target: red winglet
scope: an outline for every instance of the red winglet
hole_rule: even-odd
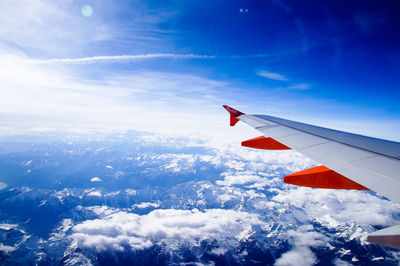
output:
[[[236,117],[239,116],[245,114],[241,112],[226,105],[223,105],[223,106],[230,114],[230,126],[232,126],[236,125],[236,123],[240,120]]]
[[[260,136],[260,137],[253,138],[242,142],[241,145],[247,147],[259,149],[270,150],[290,150],[290,148],[272,138],[265,138],[264,136]]]
[[[301,186],[317,188],[340,189],[348,189],[365,190],[369,189],[355,182],[324,166],[319,166],[298,172],[284,177],[284,183],[291,184]]]

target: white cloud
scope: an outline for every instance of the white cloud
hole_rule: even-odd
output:
[[[7,255],[8,254],[14,251],[16,248],[13,246],[3,245],[5,244],[0,243],[0,252],[1,252]]]
[[[393,203],[362,191],[355,191],[316,189],[298,187],[282,191],[276,196],[272,198],[273,202],[288,203],[297,207],[303,208],[308,215],[329,228],[336,228],[338,224],[356,222],[357,224],[372,225],[377,225],[388,226],[396,223],[396,215],[400,214],[398,207]]]
[[[218,256],[224,255],[228,250],[225,248],[215,248],[211,250],[210,253]]]
[[[251,183],[262,182],[266,179],[260,177],[256,175],[245,175],[241,174],[243,175],[231,175],[225,176],[223,181],[219,180],[216,181],[216,184],[221,185],[233,185],[237,184],[238,185],[242,185],[247,183]]]
[[[318,262],[310,247],[317,247],[326,245],[328,238],[320,233],[314,231],[313,227],[310,225],[305,225],[299,227],[294,230],[290,230],[286,232],[289,243],[294,247],[291,250],[283,254],[280,258],[276,260],[275,265],[299,265],[300,260],[302,265],[312,265]]]
[[[13,127],[6,127],[0,126],[0,134],[2,132],[7,133],[8,132],[12,132],[14,130]]]
[[[0,182],[0,190],[1,190],[7,187],[8,185],[6,183]]]
[[[220,123],[217,117],[210,121],[210,115],[223,111],[219,104],[218,98],[211,100],[203,95],[219,95],[217,88],[227,87],[226,83],[196,76],[175,73],[153,72],[132,72],[120,74],[107,74],[100,80],[87,79],[79,70],[64,67],[60,65],[40,65],[23,62],[28,58],[14,53],[1,54],[0,48],[0,66],[3,70],[0,74],[1,93],[0,106],[0,113],[4,114],[3,122],[5,127],[18,130],[18,128],[56,128],[87,127],[115,129],[129,129],[183,131],[217,131],[221,128],[225,128],[225,123]],[[4,133],[10,133],[10,129]]]
[[[199,161],[199,157],[197,154],[175,153],[164,153],[166,154],[154,155],[150,155],[142,154],[136,157],[135,160],[138,161],[139,165],[144,167],[145,166],[150,166],[143,171],[151,171],[160,170],[168,172],[179,173],[181,174],[186,173],[196,173],[195,166]],[[157,143],[150,144],[152,145],[161,146]],[[170,143],[162,143],[168,146]],[[177,145],[173,145],[176,147],[180,145],[178,142]]]
[[[145,249],[155,244],[161,243],[172,249],[179,249],[184,245],[197,245],[204,239],[216,240],[217,248],[210,250],[210,254],[222,255],[235,247],[237,243],[254,235],[263,235],[268,239],[277,239],[288,242],[292,248],[277,260],[276,265],[291,265],[301,256],[305,265],[311,265],[318,262],[313,251],[315,247],[329,248],[333,253],[341,241],[357,240],[361,238],[361,245],[365,244],[363,239],[367,233],[373,230],[371,222],[383,225],[395,222],[400,212],[396,206],[369,193],[354,191],[312,189],[283,185],[281,177],[287,170],[299,170],[315,163],[294,152],[273,152],[252,150],[240,147],[237,143],[227,140],[214,142],[206,140],[201,136],[177,140],[177,136],[154,135],[137,140],[142,144],[159,146],[158,141],[163,146],[174,149],[173,143],[185,148],[185,140],[190,147],[204,147],[204,154],[196,149],[191,153],[142,154],[128,157],[131,162],[161,162],[162,168],[170,165],[176,159],[176,165],[188,165],[187,171],[207,162],[224,170],[218,183],[225,186],[217,186],[210,182],[201,182],[181,185],[168,191],[168,199],[157,201],[151,196],[147,198],[144,193],[128,190],[124,192],[135,196],[136,204],[132,205],[133,211],[146,208],[157,208],[161,205],[167,208],[185,208],[189,206],[227,208],[232,210],[219,210],[194,211],[171,209],[154,211],[144,215],[139,215],[118,209],[113,209],[105,206],[90,208],[99,217],[73,226],[71,238],[73,247],[94,249],[98,251],[109,250],[127,251]],[[85,191],[86,195],[101,196],[102,191],[94,189]],[[242,171],[230,166],[242,162]],[[122,196],[126,195],[122,190],[121,193],[108,193],[110,197],[116,195]],[[256,232],[254,225],[259,225],[262,229],[262,233]],[[230,186],[235,184],[246,184],[240,188]],[[344,254],[351,251],[345,249],[337,251]],[[337,234],[332,234],[330,229],[335,230]],[[314,228],[314,224],[322,225]]]
[[[144,202],[137,204],[133,204],[132,208],[136,208],[143,209],[151,207],[156,208],[160,206],[160,203],[159,203]]]
[[[15,1],[5,0],[0,3],[0,67],[5,75],[0,76],[1,98],[0,103],[4,126],[0,129],[9,135],[9,128],[16,132],[22,127],[62,127],[133,128],[145,130],[206,131],[216,133],[224,131],[228,134],[228,128],[224,126],[220,104],[225,101],[237,103],[236,99],[250,99],[248,89],[244,98],[243,90],[230,87],[227,83],[190,75],[148,72],[130,73],[117,71],[120,76],[107,72],[97,76],[95,80],[87,78],[88,72],[92,74],[101,68],[83,71],[83,65],[65,63],[91,63],[141,60],[147,58],[214,58],[213,55],[179,54],[169,53],[151,53],[151,51],[160,51],[160,46],[167,51],[173,51],[172,41],[156,25],[175,14],[164,10],[157,12],[146,5],[135,5],[130,14],[135,20],[121,21],[120,12],[126,9],[125,3],[115,3],[111,1],[99,1],[91,4],[93,15],[89,17],[83,17],[80,11],[83,4],[75,1],[62,1],[38,0],[34,2],[26,0]],[[275,93],[273,102],[263,96],[263,103],[268,101],[271,110],[286,112],[298,99],[280,99]],[[392,128],[396,121],[388,121],[382,130],[377,130],[377,125],[382,125],[383,118],[378,121],[369,121],[374,126],[364,125],[378,135],[387,134],[397,138]],[[133,54],[109,55],[100,47],[105,47],[105,43],[118,46],[124,51],[122,43],[135,43],[128,47]],[[287,81],[289,79],[281,74],[265,71],[258,71],[259,75],[274,79]],[[307,84],[293,84],[292,89],[306,89]],[[321,106],[320,101],[316,104],[309,104],[317,101],[308,99],[305,106]],[[334,103],[328,104],[324,101],[322,106],[333,106],[336,111],[338,106]],[[237,134],[239,126],[234,130],[230,130],[229,134]],[[48,63],[34,66],[27,62]],[[251,101],[254,107],[259,106],[258,101]],[[350,127],[355,130],[353,118]],[[233,59],[242,56],[227,56]],[[252,57],[261,57],[269,55],[256,55]],[[197,93],[189,95],[195,88]]]
[[[5,230],[7,231],[14,228],[16,228],[19,226],[16,224],[10,224],[2,223],[1,225],[0,223],[0,228],[1,230]]]
[[[86,195],[88,196],[97,197],[101,197],[102,195],[102,194],[100,190],[92,189],[88,189],[90,190],[85,190]]]
[[[125,192],[129,195],[133,196],[136,195],[137,191],[136,193],[136,190],[132,189],[126,189]]]
[[[245,164],[244,162],[232,159],[230,160],[228,160],[225,164],[225,166],[236,170],[244,170]]]
[[[95,78],[91,77],[92,68],[83,70],[86,66],[67,63],[98,63],[102,61],[122,63],[146,59],[157,59],[164,58],[174,60],[178,58],[188,59],[211,58],[215,56],[190,54],[157,53],[139,54],[144,51],[138,47],[138,53],[130,55],[92,56],[81,57],[83,52],[100,42],[111,40],[115,42],[126,37],[125,31],[129,31],[129,38],[145,38],[140,43],[145,46],[149,42],[159,44],[158,36],[157,23],[169,16],[168,12],[154,14],[154,10],[147,10],[145,5],[139,5],[132,10],[135,21],[116,26],[113,19],[104,20],[104,15],[112,18],[124,9],[124,4],[115,4],[111,1],[91,3],[94,13],[90,18],[82,16],[79,11],[82,5],[71,1],[63,1],[37,0],[34,4],[26,0],[18,1],[4,0],[0,4],[0,66],[2,70],[0,74],[0,112],[3,116],[3,125],[1,129],[6,134],[33,127],[44,128],[66,128],[77,127],[125,129],[130,128],[146,130],[192,131],[201,130],[207,131],[220,129],[224,124],[209,119],[210,114],[222,112],[218,95],[220,89],[228,87],[227,83],[192,75],[164,72],[116,72],[112,69]],[[98,49],[94,53],[102,53]],[[98,68],[102,71],[108,68]]]
[[[101,182],[102,180],[98,177],[94,177],[89,181],[94,182]]]
[[[22,47],[28,51],[33,51],[40,54],[45,54],[49,53],[54,55],[67,54],[68,52],[77,50],[86,44],[109,39],[115,36],[111,28],[98,17],[94,17],[90,19],[86,19],[78,12],[74,12],[74,3],[70,1],[61,1],[39,0],[33,2],[26,0],[16,1],[8,0],[0,1],[0,25],[2,25],[0,32],[0,43],[13,44],[17,47]]]
[[[258,75],[269,79],[283,81],[288,81],[287,77],[286,77],[283,75],[276,73],[266,71],[262,70],[264,71],[258,71],[257,74]]]
[[[301,265],[306,266],[310,265],[314,265],[317,261],[315,256],[311,250],[309,248],[305,247],[299,247],[301,248],[296,248],[289,251],[283,254],[281,257],[276,260],[274,265],[279,266],[289,266],[294,265],[292,266]]]
[[[228,140],[224,140],[220,138],[209,139],[211,140],[205,142],[204,146],[208,146],[214,148],[216,151],[216,156],[227,159],[227,161],[224,160],[224,165],[235,170],[240,171],[244,169],[253,171],[273,174],[275,172],[280,172],[278,168],[282,168],[290,172],[295,172],[309,168],[318,164],[309,158],[308,158],[297,152],[293,151],[270,151],[251,149],[239,146],[240,141],[234,139]]]
[[[300,247],[301,246],[311,246],[315,247],[324,246],[327,244],[327,237],[315,231],[312,225],[303,225],[301,226],[300,226],[294,230],[288,230],[286,234],[287,234],[289,241],[292,245]]]
[[[100,251],[108,249],[122,251],[128,248],[134,250],[139,250],[147,248],[157,243],[166,243],[169,248],[173,249],[188,244],[197,245],[200,241],[214,239],[218,241],[222,241],[226,245],[231,245],[235,243],[240,239],[244,232],[248,232],[255,225],[262,226],[266,224],[260,220],[257,215],[233,210],[211,209],[203,212],[196,210],[177,210],[173,209],[155,210],[145,215],[139,215],[116,210],[112,211],[103,208],[95,210],[101,217],[94,220],[88,220],[73,227],[73,233],[70,237],[74,240],[82,247],[93,248]]]
[[[157,156],[158,161],[159,160],[163,160],[167,159],[170,160],[167,164],[162,166],[165,170],[172,171],[177,173],[181,172],[185,170],[188,170],[193,168],[197,159],[195,155],[191,154],[166,154],[164,155]]]
[[[351,266],[352,264],[343,260],[339,259],[340,258],[335,258],[333,261],[333,265],[338,266]]]

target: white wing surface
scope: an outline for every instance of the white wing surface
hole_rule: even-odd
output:
[[[262,133],[265,141],[273,139],[284,147],[293,149],[324,165],[322,172],[320,168],[314,170],[310,169],[288,176],[296,181],[292,183],[313,187],[336,188],[348,189],[341,181],[351,182],[360,189],[370,189],[388,198],[396,203],[400,203],[400,143],[330,129],[297,122],[266,115],[247,115],[227,106],[223,106],[231,114],[231,127],[239,120],[253,127]],[[246,142],[257,144],[252,145],[242,145],[255,148],[269,149],[267,142],[261,146],[259,138],[257,143],[253,139]],[[397,237],[397,246],[390,246],[400,248],[400,236]],[[396,227],[395,231],[400,235],[400,227]],[[376,240],[375,236],[370,240]]]

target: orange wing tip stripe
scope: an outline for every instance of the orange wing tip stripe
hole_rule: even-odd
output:
[[[324,166],[319,166],[313,168],[298,172],[284,177],[284,183],[302,186],[316,188],[339,189],[348,189],[365,190],[369,189],[343,176]]]
[[[264,136],[260,136],[260,137],[253,138],[242,142],[241,145],[245,147],[256,148],[254,149],[274,150],[290,150],[290,148],[283,144],[277,141],[272,138],[265,138]]]
[[[240,120],[236,117],[239,116],[245,114],[237,110],[226,105],[223,105],[223,106],[230,114],[230,126],[232,126],[236,125],[236,123]]]

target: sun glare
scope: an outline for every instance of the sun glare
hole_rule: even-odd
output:
[[[92,16],[93,14],[93,8],[89,5],[85,5],[81,8],[81,12],[83,16],[88,17]]]

